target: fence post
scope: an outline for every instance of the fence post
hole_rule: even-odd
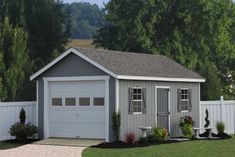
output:
[[[225,123],[224,120],[224,116],[223,118],[224,114],[224,97],[222,96],[220,97],[221,107],[221,122]]]

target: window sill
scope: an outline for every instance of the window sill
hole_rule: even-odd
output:
[[[186,110],[182,110],[184,111],[181,111],[181,113],[188,113],[190,111]]]
[[[142,112],[134,112],[131,114],[136,115],[142,114]]]

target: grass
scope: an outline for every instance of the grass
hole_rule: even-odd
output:
[[[133,148],[125,148],[121,149],[115,148],[99,148],[91,147],[84,150],[82,154],[83,157],[137,157],[135,156],[142,157],[231,157],[235,156],[235,136],[233,136],[233,138],[225,140],[198,140],[183,142],[168,144],[155,145],[143,147]]]
[[[11,141],[0,141],[0,150],[4,150],[18,147],[24,145],[23,143],[19,143]]]
[[[73,39],[68,43],[67,47],[71,47],[76,46],[86,48],[95,48],[95,45],[91,44],[93,43],[93,40],[91,39]]]

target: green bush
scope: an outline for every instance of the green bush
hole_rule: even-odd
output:
[[[157,141],[162,141],[167,139],[168,135],[168,130],[164,128],[158,127],[153,129],[155,138]]]
[[[225,128],[225,124],[222,122],[217,122],[216,127],[219,134],[225,133],[224,132]]]
[[[192,117],[188,116],[183,116],[185,117],[181,117],[180,121],[179,126],[180,127],[183,134],[186,138],[192,138],[193,134],[193,130],[194,120],[193,122]]]
[[[140,137],[139,140],[140,143],[145,144],[143,143],[148,143],[148,137]]]
[[[15,136],[17,141],[21,142],[25,142],[27,139],[28,138],[33,137],[37,132],[37,127],[31,124],[32,123],[24,124],[18,122],[16,123],[15,124],[11,126],[9,133],[12,135],[10,136]]]
[[[148,136],[147,134],[148,142],[151,143],[152,143],[156,141],[156,139],[155,135],[151,134],[149,134]]]
[[[117,142],[119,139],[120,132],[121,118],[120,112],[113,112],[112,117],[112,128],[114,137]]]
[[[188,124],[184,124],[181,128],[183,135],[188,138],[192,138],[193,134],[193,129],[192,125]]]

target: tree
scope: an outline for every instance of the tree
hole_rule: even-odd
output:
[[[0,75],[1,81],[1,89],[0,96],[2,100],[14,100],[17,98],[17,94],[21,92],[23,89],[23,85],[25,78],[26,73],[28,72],[28,67],[30,66],[28,58],[28,51],[27,46],[28,36],[26,32],[24,32],[22,28],[14,27],[12,27],[9,23],[9,19],[6,17],[2,26],[0,30],[1,30],[0,35],[0,66],[1,71]]]
[[[204,85],[209,89],[205,89],[206,93],[204,93],[205,99],[216,99],[218,94],[211,94],[215,88],[221,88],[220,90],[229,97],[231,94],[230,88],[235,79],[232,79],[234,71],[231,60],[234,56],[235,52],[234,45],[235,27],[235,9],[232,0],[163,0],[153,0],[149,1],[143,0],[111,0],[106,6],[107,15],[106,16],[107,24],[100,29],[95,37],[95,42],[97,46],[101,46],[108,49],[127,51],[132,51],[144,53],[159,53],[169,57],[190,69],[198,72],[209,81]],[[213,70],[215,79],[207,77],[213,74],[204,73],[205,70],[203,64],[214,64],[212,65],[204,65]],[[210,84],[218,86],[213,88]]]

